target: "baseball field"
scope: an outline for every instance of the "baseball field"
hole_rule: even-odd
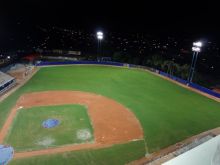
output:
[[[186,89],[144,70],[133,69],[117,67],[97,66],[68,66],[46,67],[41,68],[26,84],[0,103],[0,144],[7,144],[12,146],[15,150],[14,159],[9,163],[15,165],[26,164],[30,165],[37,164],[125,164],[142,157],[146,154],[154,152],[192,136],[207,130],[220,126],[220,103]],[[60,124],[53,128],[46,128],[42,127],[42,122],[50,118],[60,120]]]

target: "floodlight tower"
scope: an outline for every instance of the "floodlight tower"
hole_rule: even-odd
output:
[[[98,55],[102,54],[101,53],[101,41],[103,40],[104,36],[102,31],[98,31],[96,34],[98,41],[97,54]]]
[[[199,41],[197,42],[193,42],[193,46],[192,48],[193,54],[192,61],[189,74],[188,79],[188,83],[192,83],[193,77],[195,70],[195,68],[199,52],[201,52],[201,48],[203,44],[201,44],[203,43]]]

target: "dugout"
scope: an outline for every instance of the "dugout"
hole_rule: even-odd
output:
[[[1,94],[9,89],[14,86],[16,82],[15,78],[11,76],[0,71],[0,94]]]

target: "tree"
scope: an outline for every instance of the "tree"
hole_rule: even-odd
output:
[[[182,68],[180,65],[171,60],[167,60],[163,62],[162,66],[161,66],[163,71],[173,76],[173,75],[177,76],[181,76],[180,75]]]
[[[121,62],[123,57],[122,53],[120,52],[115,52],[113,55],[113,61]]]
[[[157,55],[153,55],[150,59],[148,59],[146,63],[148,64],[146,65],[148,65],[155,68],[160,69],[161,69],[162,63],[163,65],[163,60],[161,56]]]
[[[166,61],[165,60],[161,66],[161,68],[164,72],[168,73],[170,68],[170,62],[171,61],[167,60]]]
[[[181,66],[180,71],[180,76],[181,78],[186,80],[188,76],[189,72],[189,65],[187,64],[183,64],[185,65]]]

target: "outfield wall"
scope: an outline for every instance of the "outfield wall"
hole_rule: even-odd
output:
[[[144,66],[130,64],[126,64],[117,62],[106,62],[88,61],[68,61],[64,62],[41,62],[35,65],[39,66],[43,66],[60,65],[68,65],[81,64],[85,64],[102,65],[119,66],[125,66],[131,68],[138,68],[148,70],[152,72],[158,73],[159,74],[165,77],[167,77],[182,84],[189,86],[200,91],[215,97],[220,98],[220,94],[216,92],[204,87],[194,83],[189,83],[188,81],[175,76],[173,76],[171,75],[156,69]]]
[[[172,76],[164,72],[160,71],[159,70],[159,74],[163,76],[167,77],[173,80],[188,86],[203,92],[218,98],[220,98],[220,94],[216,92],[204,87],[194,83],[190,83],[187,81],[182,79],[175,76]]]
[[[38,64],[37,65],[37,66],[41,66],[54,65],[65,65],[80,64],[90,64],[101,65],[105,65],[120,66],[124,66],[124,65],[123,63],[115,62],[105,62],[89,61],[65,61],[63,62],[41,62]]]

